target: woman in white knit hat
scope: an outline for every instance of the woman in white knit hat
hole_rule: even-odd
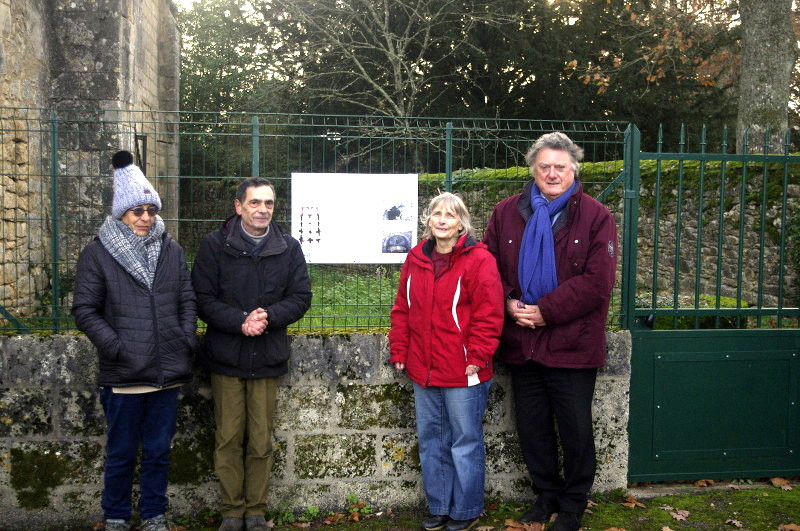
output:
[[[143,531],[166,531],[167,486],[170,460],[170,447],[176,424],[178,392],[181,385],[190,380],[193,353],[196,349],[196,303],[183,250],[165,231],[164,223],[158,213],[162,205],[159,195],[134,163],[130,152],[122,151],[114,155],[114,192],[111,212],[100,228],[98,236],[81,252],[77,267],[74,302],[72,309],[78,328],[88,336],[98,350],[100,398],[106,417],[106,456],[102,504],[106,530],[123,531],[129,529],[132,512],[132,488],[137,454],[141,446],[139,514]]]

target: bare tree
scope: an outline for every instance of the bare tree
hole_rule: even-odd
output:
[[[739,107],[737,121],[737,151],[742,153],[746,146],[750,151],[762,151],[764,142],[764,134],[770,132],[769,151],[774,152],[781,150],[784,131],[788,124],[788,106],[792,71],[797,57],[797,45],[792,26],[792,0],[738,0],[743,32],[741,73],[739,87]],[[743,141],[745,131],[748,136],[748,146]]]
[[[368,112],[401,118],[422,115],[435,103],[442,86],[443,74],[437,72],[436,63],[470,45],[470,34],[476,27],[521,19],[504,13],[503,0],[470,1],[458,0],[254,0],[270,28],[280,33],[295,62],[296,78],[308,95],[318,100],[343,104]]]

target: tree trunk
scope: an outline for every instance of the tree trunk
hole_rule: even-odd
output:
[[[783,134],[788,125],[788,108],[791,74],[796,58],[797,47],[791,20],[792,0],[738,0],[743,34],[739,103],[737,122],[737,151],[764,152],[765,134],[769,133],[768,152],[782,152]],[[747,147],[743,140],[747,134]]]

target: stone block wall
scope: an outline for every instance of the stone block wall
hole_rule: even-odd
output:
[[[269,502],[271,509],[316,506],[324,510],[341,508],[351,493],[379,508],[424,504],[415,431],[413,393],[409,381],[384,363],[388,356],[386,336],[377,335],[295,336],[289,374],[281,379],[275,434],[276,457]],[[97,352],[86,338],[77,334],[46,337],[24,336],[0,338],[0,529],[31,529],[59,523],[85,524],[101,519],[99,501],[102,490],[104,421],[95,386]],[[193,514],[219,504],[212,462],[213,408],[207,378],[199,372],[193,382],[185,386],[181,394],[178,433],[174,441],[169,494],[172,514]],[[595,426],[599,472],[593,489],[606,490],[626,486],[628,398],[630,371],[630,335],[626,332],[609,332],[609,362],[599,375],[595,397]],[[527,500],[532,496],[517,442],[509,378],[504,367],[498,366],[485,421],[487,456],[487,497],[504,500]]]
[[[88,176],[104,176],[110,173],[110,156],[119,149],[128,149],[134,153],[160,193],[165,206],[164,218],[176,218],[178,210],[177,177],[178,152],[177,117],[153,111],[178,111],[180,39],[173,0],[0,0],[0,191],[4,214],[0,234],[0,252],[3,266],[0,270],[0,305],[18,317],[36,313],[49,299],[53,273],[47,264],[58,253],[60,260],[74,260],[105,214],[110,192],[110,178],[81,179]],[[51,201],[56,192],[58,214],[71,220],[60,225],[56,244],[50,245],[54,223]],[[58,136],[51,135],[51,109],[56,109]],[[168,229],[176,235],[177,223],[169,222]],[[58,175],[58,186],[52,186],[52,175]],[[51,156],[56,140],[58,147],[54,160]]]

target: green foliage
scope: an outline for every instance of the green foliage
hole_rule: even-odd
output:
[[[301,522],[310,522],[315,519],[320,515],[320,509],[315,506],[307,506],[303,513],[298,519]]]
[[[789,261],[794,267],[795,280],[793,285],[794,291],[794,299],[796,305],[800,305],[800,209],[796,209],[793,213],[787,227],[787,252]]]
[[[655,308],[668,309],[719,308],[747,308],[749,303],[729,297],[698,294],[696,301],[694,295],[678,294],[668,291],[660,291],[655,294],[655,302],[652,293],[648,288],[636,292],[636,308],[653,308],[655,303]],[[696,318],[689,315],[678,316],[660,315],[655,317],[654,328],[661,330],[669,330],[676,329],[683,330],[717,328],[725,329],[734,328],[747,328],[747,322],[734,316],[705,316]]]
[[[277,526],[292,524],[297,521],[294,511],[288,506],[288,502],[284,502],[281,508],[268,512],[267,517]]]
[[[585,120],[635,121],[645,133],[645,146],[652,146],[661,122],[668,134],[676,134],[681,124],[708,124],[715,129],[734,122],[737,100],[735,81],[741,34],[734,9],[694,12],[691,4],[608,1],[566,2],[528,2],[521,0],[438,2],[388,0],[387,4],[368,2],[358,5],[327,0],[200,0],[178,17],[183,37],[181,109],[187,110],[287,112],[413,116],[437,116],[553,119],[570,115]],[[388,16],[369,16],[373,9]]]
[[[788,491],[761,488],[752,490],[710,490],[640,500],[646,507],[629,507],[616,503],[601,503],[591,508],[593,514],[585,516],[582,528],[587,531],[604,530],[612,527],[626,529],[661,529],[666,526],[673,529],[684,528],[716,530],[736,529],[728,520],[740,521],[742,528],[754,531],[773,531],[783,524],[800,522],[800,490]],[[679,521],[672,514],[678,510],[689,511],[685,521]]]
[[[351,514],[353,513],[357,513],[361,515],[369,515],[374,512],[369,503],[360,500],[355,494],[351,493],[346,496],[346,511]]]
[[[335,328],[339,330],[347,330],[385,328],[389,326],[389,311],[396,295],[399,279],[399,265],[363,266],[310,265],[309,270],[312,282],[312,290],[314,294],[310,311],[297,323],[296,328],[305,329]]]

